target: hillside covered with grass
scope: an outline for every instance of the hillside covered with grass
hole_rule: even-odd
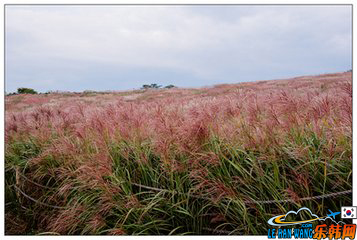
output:
[[[291,79],[229,84],[197,89],[184,89],[180,88],[99,93],[82,93],[22,94],[6,96],[5,133],[5,234],[141,234],[145,235],[190,234],[266,234],[270,226],[266,223],[271,217],[306,206],[319,215],[326,214],[327,210],[352,205],[352,193],[324,198],[313,197],[352,189],[352,77],[351,72],[300,77]]]

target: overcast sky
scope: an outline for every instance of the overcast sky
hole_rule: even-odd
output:
[[[351,6],[115,6],[8,6],[6,8],[6,92],[13,92],[19,87],[29,87],[44,92],[48,90],[67,90],[71,91],[94,90],[122,90],[139,88],[144,84],[156,83],[164,85],[172,84],[184,87],[192,87],[207,86],[222,83],[230,83],[281,78],[303,75],[346,71],[352,68],[351,57],[352,20]]]

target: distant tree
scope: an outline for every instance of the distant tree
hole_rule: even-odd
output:
[[[142,87],[142,89],[157,89],[162,87],[162,85],[159,85],[155,83],[153,84],[149,84],[151,85],[144,84]]]
[[[144,84],[142,87],[142,89],[146,89],[150,88],[150,85]]]
[[[155,83],[156,84],[151,84],[151,86],[150,84],[151,88],[155,88],[156,89],[162,87],[162,85],[159,85]]]
[[[30,88],[18,88],[17,91],[18,94],[37,94],[37,93],[34,89]]]
[[[177,87],[171,84],[166,86],[165,87],[165,88],[170,89],[170,88],[174,88]]]

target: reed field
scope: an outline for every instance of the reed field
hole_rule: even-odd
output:
[[[128,235],[228,235],[266,235],[270,226],[266,223],[271,217],[307,206],[316,215],[326,215],[327,209],[338,210],[343,206],[352,206],[352,194],[328,195],[352,190],[352,72],[299,77],[288,79],[228,84],[192,89],[179,88],[117,92],[52,93],[46,94],[20,94],[5,97],[5,234]],[[320,195],[329,197],[313,198]]]

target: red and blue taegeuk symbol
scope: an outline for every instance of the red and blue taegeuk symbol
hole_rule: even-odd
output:
[[[346,212],[347,216],[350,216],[352,212],[350,211],[352,210],[347,210]]]

